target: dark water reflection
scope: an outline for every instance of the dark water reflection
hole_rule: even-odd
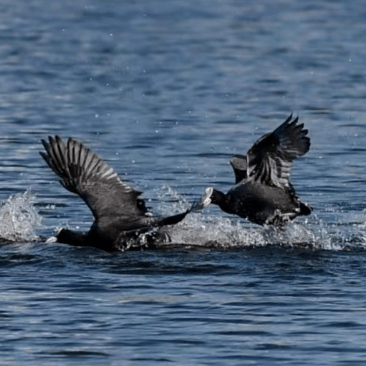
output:
[[[363,337],[365,325],[364,310],[364,294],[365,258],[355,254],[254,249],[249,251],[174,251],[147,253],[127,253],[117,256],[104,255],[92,249],[57,247],[46,250],[36,244],[31,251],[45,253],[43,261],[36,255],[12,255],[7,251],[8,262],[22,262],[21,266],[2,266],[2,317],[4,338],[0,347],[4,359],[20,362],[43,359],[51,362],[117,363],[124,359],[132,362],[157,364],[164,362],[206,364],[226,362],[237,364],[248,362],[260,364],[300,363],[331,364],[339,358],[361,360],[365,349],[359,339]]]

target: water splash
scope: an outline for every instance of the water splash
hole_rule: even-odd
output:
[[[359,218],[357,223],[345,223],[341,221],[334,223],[330,223],[313,214],[311,218],[304,220],[298,220],[288,225],[283,229],[265,228],[248,222],[235,216],[229,217],[220,211],[214,215],[210,214],[210,209],[205,209],[204,212],[190,214],[180,223],[168,229],[173,243],[180,243],[198,245],[203,247],[234,248],[262,247],[271,245],[292,248],[301,248],[315,250],[330,250],[334,251],[345,250],[366,250],[366,234],[365,215],[360,215],[365,219]],[[170,187],[163,186],[158,194],[160,202],[158,210],[161,215],[169,215],[181,212],[189,208],[191,203]],[[354,218],[348,217],[349,221],[355,221]]]
[[[23,193],[12,195],[8,198],[1,208],[0,213],[0,237],[12,241],[35,241],[39,239],[34,232],[41,222],[41,217],[36,210],[34,206],[35,198],[29,191]]]
[[[184,196],[180,194],[174,189],[169,186],[165,185],[158,190],[157,195],[159,202],[159,207],[157,208],[159,215],[168,215],[177,214],[182,212],[186,210],[191,206],[192,202],[190,204]]]

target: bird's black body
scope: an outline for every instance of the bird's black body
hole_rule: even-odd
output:
[[[153,217],[145,207],[145,202],[139,197],[141,192],[136,191],[122,181],[114,171],[93,152],[74,139],[69,138],[66,144],[57,136],[49,137],[49,141],[42,141],[46,152],[40,153],[50,167],[61,179],[61,184],[68,190],[79,195],[85,202],[91,210],[95,220],[88,233],[84,234],[63,229],[56,236],[57,242],[79,246],[90,246],[109,251],[146,248],[152,248],[159,243],[166,243],[170,238],[166,233],[159,231],[161,227],[178,223],[191,211],[199,208],[199,205],[195,205],[190,209],[180,214],[164,218]]]
[[[292,114],[286,121],[273,132],[264,136],[258,140],[248,152],[246,156],[240,155],[234,156],[232,163],[237,183],[225,194],[212,188],[206,188],[206,204],[211,203],[219,205],[222,210],[228,213],[238,215],[260,225],[282,226],[300,215],[307,215],[311,214],[311,208],[299,200],[293,187],[289,180],[291,164],[292,160],[306,153],[310,146],[310,139],[306,136],[308,131],[303,129],[303,124],[297,124],[298,118],[292,120]]]

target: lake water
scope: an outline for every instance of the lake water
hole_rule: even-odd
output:
[[[366,146],[366,46],[366,10],[364,1],[214,1],[113,1],[87,0],[77,1],[2,1],[0,7],[0,116],[1,200],[20,215],[22,242],[0,247],[0,365],[253,365],[364,365],[366,361]],[[315,209],[310,217],[297,219],[283,232],[274,232],[221,212],[216,206],[190,216],[170,231],[174,242],[196,245],[192,248],[110,254],[94,249],[47,243],[33,236],[51,236],[59,226],[87,231],[93,219],[83,201],[64,190],[39,155],[41,140],[50,135],[78,138],[108,162],[125,181],[142,192],[151,210],[160,215],[180,212],[200,196],[208,185],[226,192],[235,180],[228,161],[233,154],[245,153],[257,138],[277,127],[293,111],[308,128],[312,144],[308,154],[294,163],[291,177],[301,199]],[[34,207],[43,219],[39,227]]]

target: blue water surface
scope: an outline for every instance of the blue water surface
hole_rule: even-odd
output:
[[[194,244],[192,248],[110,254],[94,249],[47,243],[40,239],[0,247],[0,363],[10,365],[185,365],[364,365],[366,361],[366,205],[365,201],[366,83],[366,9],[362,0],[342,1],[204,1],[156,0],[6,1],[0,2],[0,156],[1,200],[28,190],[36,197],[36,207],[43,220],[36,235],[48,237],[60,226],[87,231],[93,219],[84,202],[63,189],[39,155],[41,140],[53,135],[78,138],[110,164],[125,182],[142,191],[150,209],[159,215],[180,212],[200,197],[207,185],[226,191],[235,182],[229,161],[233,154],[244,154],[259,137],[275,128],[293,111],[309,131],[312,145],[308,155],[294,162],[292,180],[302,200],[315,208],[312,216],[298,219],[283,232],[272,232],[211,207],[201,213],[190,216],[170,232],[175,243]],[[216,244],[208,249],[206,243]]]

